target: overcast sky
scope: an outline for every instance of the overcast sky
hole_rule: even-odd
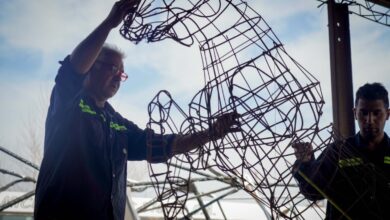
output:
[[[114,1],[110,0],[69,0],[65,1],[55,0],[14,0],[10,1],[0,1],[0,72],[0,145],[27,156],[25,148],[25,132],[32,127],[37,133],[39,139],[43,138],[44,121],[50,93],[58,66],[58,61],[62,59],[106,17]],[[190,48],[178,44],[170,40],[154,44],[142,43],[135,45],[123,39],[117,28],[111,32],[108,42],[118,45],[126,54],[125,70],[129,75],[128,81],[123,84],[117,96],[111,100],[112,105],[123,115],[133,121],[141,127],[145,127],[148,118],[147,105],[158,91],[164,89],[168,90],[184,109],[191,99],[203,84],[200,55],[196,45]],[[327,19],[327,7],[318,8],[319,2],[312,0],[251,0],[247,2],[262,15],[285,46],[289,54],[320,80],[324,96],[326,102],[324,120],[331,123],[331,107],[329,53]],[[389,89],[390,28],[350,15],[354,89],[366,82],[381,82]],[[386,132],[390,131],[387,125]]]

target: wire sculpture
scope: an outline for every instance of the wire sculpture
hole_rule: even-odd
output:
[[[35,185],[36,181],[34,177],[24,175],[19,171],[13,171],[8,168],[0,168],[0,174],[2,174],[1,179],[0,189],[0,193],[5,192],[13,187],[18,186],[24,183],[31,183]],[[20,202],[30,198],[35,195],[35,188],[23,194],[7,201],[3,201],[0,205],[0,213],[7,209]],[[31,168],[36,171],[38,171],[39,167],[30,161],[1,146],[0,147],[0,152],[9,157],[19,162],[24,166]],[[2,164],[3,167],[6,164]],[[11,167],[14,168],[16,167]],[[20,164],[19,165],[20,168]]]
[[[390,2],[386,1],[376,0],[340,0],[333,0],[335,3],[346,4],[349,6],[349,12],[356,15],[374,22],[390,27]],[[323,3],[320,5],[327,4],[329,0],[317,0]],[[377,4],[380,3],[384,5]]]
[[[208,129],[218,116],[228,112],[236,112],[240,114],[241,132],[232,133],[219,140],[213,141],[188,153],[175,156],[164,164],[149,164],[150,176],[163,210],[166,219],[188,218],[211,203],[204,204],[197,210],[189,212],[186,208],[186,201],[200,196],[193,183],[197,181],[215,180],[223,182],[231,186],[210,192],[231,190],[217,198],[222,198],[238,191],[230,187],[244,190],[261,204],[267,206],[273,219],[304,219],[307,212],[314,212],[320,218],[324,218],[324,210],[315,203],[307,200],[300,195],[295,181],[290,174],[294,160],[293,151],[289,146],[297,140],[311,143],[317,155],[335,139],[330,126],[319,127],[324,103],[319,81],[289,55],[283,45],[263,18],[243,0],[143,0],[138,7],[137,12],[126,17],[120,32],[124,38],[136,43],[143,41],[154,42],[170,39],[185,46],[198,45],[203,65],[204,85],[190,102],[188,112],[184,111],[173,99],[168,91],[160,91],[149,104],[148,112],[150,120],[147,126],[161,134],[160,139],[149,139],[149,146],[158,147],[164,146],[162,135],[172,133],[191,134]],[[351,13],[384,25],[389,26],[389,10],[370,1],[335,0],[335,2],[349,4]],[[10,178],[0,186],[0,193],[5,191],[21,183],[36,183],[35,179],[11,170],[0,168],[0,173]],[[34,195],[34,189],[22,195],[0,205],[0,212]],[[35,170],[39,170],[38,166],[0,146],[0,151]],[[368,177],[363,180],[371,181],[377,172],[368,167],[361,173]],[[359,194],[365,194],[372,188],[366,187]],[[144,210],[155,201],[142,206],[139,210]],[[200,171],[208,171],[215,175],[209,175]],[[201,178],[193,178],[194,174],[203,176]],[[354,154],[354,152],[340,152],[344,154]],[[146,183],[141,187],[146,188],[150,183]],[[328,0],[317,0],[326,4]],[[194,193],[195,197],[189,197],[189,193]]]
[[[237,186],[243,189],[258,201],[268,206],[273,218],[302,219],[304,212],[310,209],[323,216],[323,210],[299,196],[299,190],[287,187],[296,183],[291,174],[291,168],[295,158],[290,144],[298,140],[312,143],[318,153],[322,148],[333,141],[329,126],[322,128],[319,125],[324,103],[319,81],[288,54],[282,44],[264,19],[243,0],[222,0],[152,1],[147,0],[141,2],[136,13],[127,16],[120,32],[124,38],[136,43],[143,41],[154,42],[171,39],[185,46],[191,46],[197,43],[199,47],[203,64],[204,86],[193,98],[189,105],[188,113],[182,110],[167,91],[160,91],[149,104],[148,110],[150,119],[147,127],[162,135],[171,133],[190,134],[207,130],[217,117],[229,112],[238,112],[242,132],[232,133],[219,140],[213,141],[188,153],[173,157],[164,165],[149,164],[150,175],[166,219],[172,219],[187,215],[184,211],[190,188],[191,171],[204,170],[214,168],[237,180]],[[164,144],[162,140],[150,140],[150,145],[159,149],[158,143]],[[182,167],[190,167],[190,172],[184,172]]]

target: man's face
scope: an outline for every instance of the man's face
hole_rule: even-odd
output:
[[[93,69],[93,72],[91,76],[91,86],[94,93],[98,98],[106,100],[114,96],[118,90],[120,86],[121,79],[121,75],[120,75],[123,71],[123,64],[122,59],[119,55],[113,54],[108,55],[110,56],[99,56],[95,62]]]
[[[385,124],[389,117],[390,112],[389,109],[386,109],[383,100],[376,100],[368,101],[370,100],[359,99],[356,108],[354,108],[354,112],[355,118],[358,122],[359,127],[361,136],[367,141],[381,141],[383,137]]]

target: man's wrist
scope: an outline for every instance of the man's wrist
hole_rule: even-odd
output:
[[[184,153],[185,153],[205,144],[206,143],[210,141],[210,137],[209,130],[203,130],[205,131],[200,131],[192,134],[186,135],[177,135],[173,141],[172,146],[172,156],[177,154]]]
[[[109,18],[105,18],[107,19],[104,19],[100,25],[100,28],[105,31],[109,32],[117,26],[118,25],[113,24],[113,23]]]

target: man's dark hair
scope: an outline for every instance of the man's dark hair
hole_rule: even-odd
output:
[[[359,98],[360,99],[362,99],[371,101],[376,100],[383,100],[386,109],[390,108],[389,107],[388,91],[386,89],[381,83],[366,83],[358,89],[356,93],[355,106],[357,106]]]

